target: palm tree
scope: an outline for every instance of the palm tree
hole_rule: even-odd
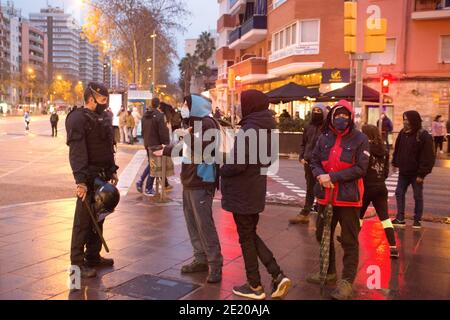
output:
[[[196,74],[203,77],[204,87],[207,91],[208,87],[207,83],[212,73],[211,68],[209,68],[207,64],[209,59],[212,57],[216,48],[215,45],[215,40],[212,38],[210,33],[205,31],[201,33],[197,42],[195,54],[200,61],[200,63],[197,69]]]
[[[198,60],[197,56],[189,54],[187,54],[180,62],[178,66],[181,74],[181,79],[183,80],[184,84],[184,88],[182,88],[184,91],[185,96],[189,95],[190,93],[190,89],[192,76],[196,73],[196,71],[198,64]]]

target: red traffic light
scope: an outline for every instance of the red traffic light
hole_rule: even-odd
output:
[[[381,82],[382,92],[383,94],[388,93],[389,93],[389,86],[391,82],[391,76],[389,75],[383,75],[382,78]]]

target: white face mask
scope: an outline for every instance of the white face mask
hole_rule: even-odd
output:
[[[188,107],[187,106],[183,106],[181,110],[181,117],[184,119],[188,119],[190,116],[190,112]]]

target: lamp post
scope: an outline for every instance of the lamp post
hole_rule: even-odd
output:
[[[153,45],[152,62],[152,94],[153,96],[155,92],[156,80],[156,69],[155,65],[156,61],[156,29],[150,37],[151,37],[153,41]]]

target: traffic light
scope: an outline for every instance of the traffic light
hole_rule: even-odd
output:
[[[357,30],[357,2],[344,2],[344,53],[356,53],[357,49],[357,40],[356,36]]]
[[[365,29],[365,52],[370,53],[380,53],[385,51],[386,45],[387,21],[386,19],[372,19],[371,21],[367,21]]]
[[[382,93],[385,94],[389,93],[389,87],[391,83],[392,79],[391,75],[387,74],[383,74],[381,81]]]
[[[228,70],[228,85],[229,89],[235,89],[235,73],[234,69],[230,68]]]

